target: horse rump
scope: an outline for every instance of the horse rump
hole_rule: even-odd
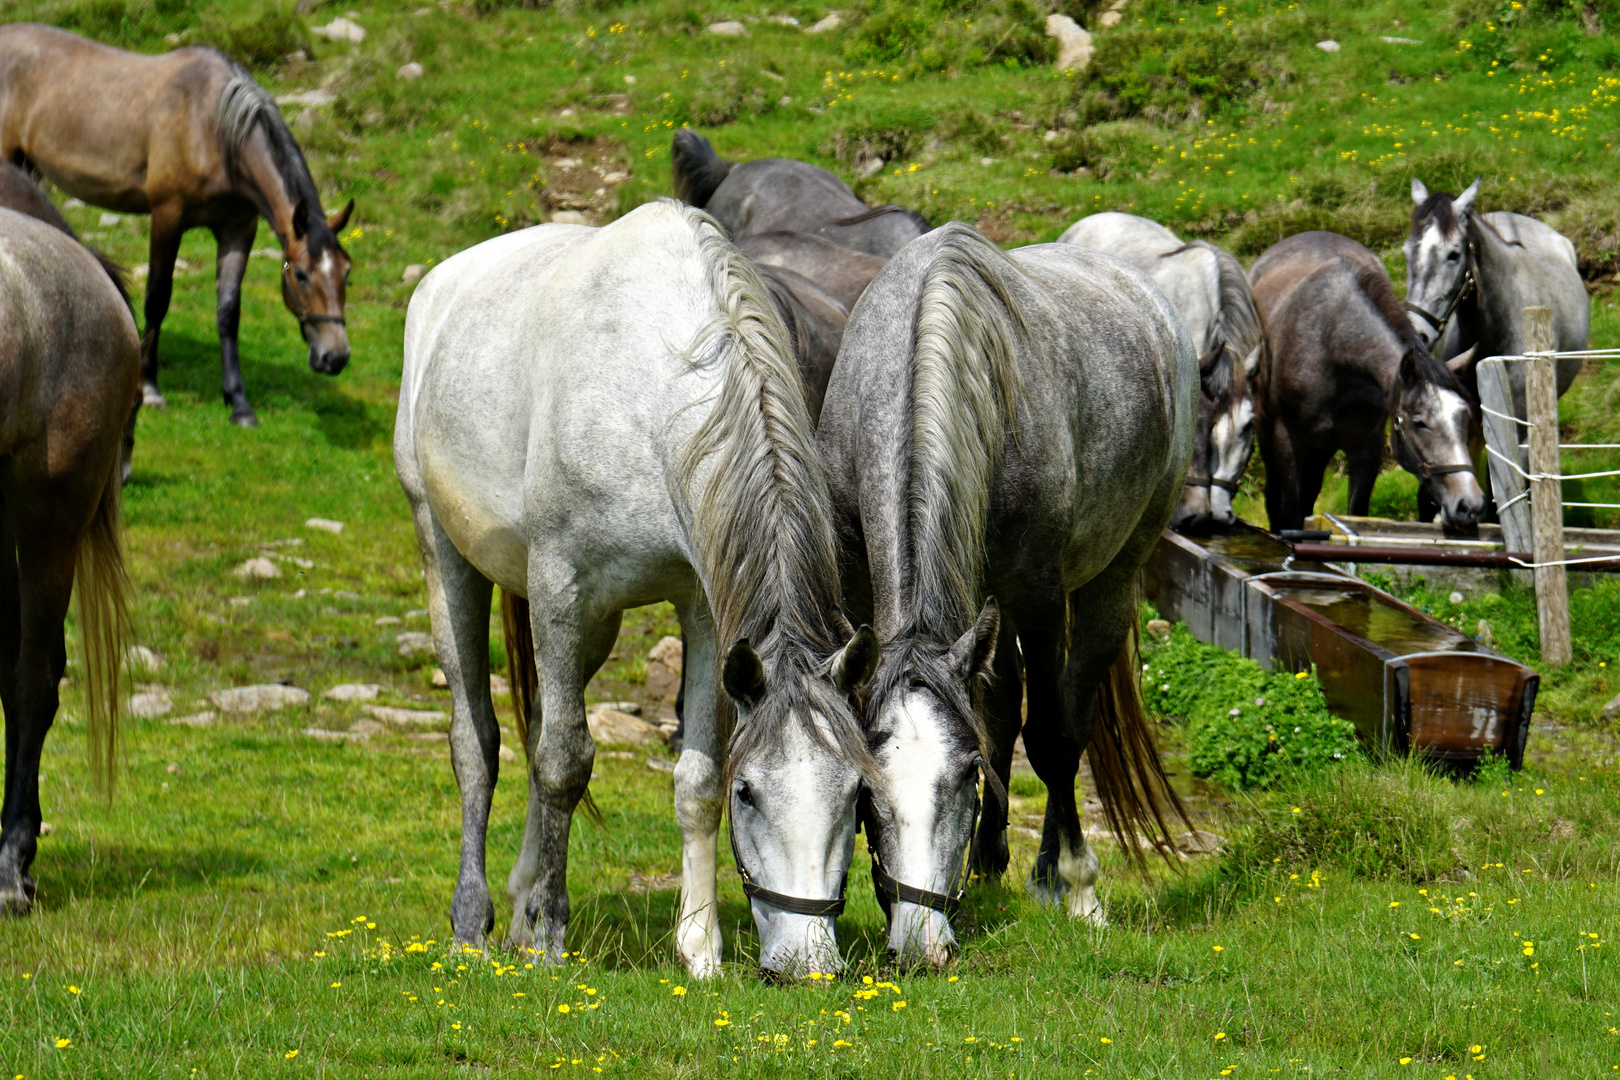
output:
[[[1108,828],[1120,847],[1140,865],[1144,863],[1139,840],[1146,839],[1169,864],[1174,865],[1175,846],[1166,819],[1172,814],[1191,830],[1192,826],[1184,807],[1167,778],[1154,734],[1153,724],[1144,711],[1140,689],[1138,629],[1133,618],[1130,633],[1096,691],[1096,718],[1087,752],[1096,791]]]
[[[673,186],[677,198],[696,208],[703,209],[735,164],[718,157],[708,140],[689,128],[682,128],[673,136],[672,151]]]

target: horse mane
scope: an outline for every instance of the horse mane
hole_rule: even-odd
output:
[[[913,625],[952,640],[973,623],[979,602],[990,494],[1005,439],[1016,423],[1017,403],[1022,391],[1015,344],[1029,332],[1008,280],[1023,273],[996,245],[970,226],[955,222],[940,227],[933,257],[925,268],[918,303],[911,371],[907,549]]]
[[[309,233],[311,254],[317,254],[329,244],[336,245],[336,238],[327,224],[317,189],[303,155],[270,94],[238,63],[222,53],[216,54],[230,67],[231,77],[222,91],[216,110],[216,133],[227,172],[233,176],[241,176],[242,152],[245,142],[256,128],[262,128],[269,144],[272,158],[291,201],[303,200],[309,209]]]
[[[1420,204],[1415,205],[1411,217],[1411,236],[1416,237],[1420,236],[1423,223],[1432,218],[1443,233],[1450,233],[1458,224],[1453,204],[1454,196],[1440,192],[1433,192]]]
[[[1395,332],[1403,350],[1413,355],[1420,382],[1455,392],[1471,402],[1474,398],[1454,372],[1433,355],[1406,315],[1400,302],[1395,296],[1389,277],[1375,256],[1352,263],[1356,282],[1391,330]],[[1398,379],[1392,391],[1392,398],[1401,391]]]
[[[832,750],[869,772],[871,757],[855,714],[821,671],[849,635],[837,614],[842,600],[829,482],[817,447],[791,343],[769,290],[752,264],[726,240],[723,228],[706,212],[669,200],[693,230],[719,314],[700,334],[689,355],[698,366],[717,365],[724,374],[710,411],[680,453],[676,467],[677,483],[690,492],[704,462],[714,459],[698,498],[688,508],[688,522],[721,653],[743,638],[753,644],[767,662],[769,691],[730,742],[732,765],[772,739],[793,712],[782,700],[803,699],[828,722]],[[824,732],[808,724],[811,736],[825,743]]]
[[[1220,399],[1230,394],[1237,380],[1243,379],[1246,374],[1238,369],[1257,345],[1262,346],[1261,369],[1265,368],[1266,352],[1263,319],[1255,302],[1246,272],[1234,255],[1204,240],[1193,240],[1161,256],[1167,258],[1192,250],[1206,250],[1216,262],[1219,296],[1218,314],[1201,349],[1206,353],[1218,347],[1222,348],[1223,355],[1207,382]]]

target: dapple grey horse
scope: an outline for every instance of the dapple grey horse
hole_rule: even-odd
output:
[[[1148,274],[1178,309],[1199,352],[1201,404],[1190,475],[1170,527],[1191,531],[1207,525],[1229,526],[1236,520],[1232,502],[1254,449],[1255,389],[1264,349],[1263,328],[1245,272],[1235,256],[1205,241],[1182,242],[1173,232],[1146,218],[1117,212],[1104,212],[1079,220],[1059,238],[1059,242],[1073,243],[1118,257]]]
[[[871,612],[884,652],[865,716],[880,775],[864,811],[878,892],[890,914],[890,947],[905,961],[944,962],[954,940],[948,917],[964,879],[981,771],[989,791],[973,856],[974,870],[997,875],[1007,868],[1005,787],[1027,679],[1028,719],[1022,728],[1029,759],[1050,792],[1032,885],[1078,918],[1103,918],[1094,888],[1099,866],[1081,831],[1074,790],[1080,755],[1089,748],[1105,817],[1131,851],[1138,826],[1163,826],[1162,807],[1180,807],[1169,790],[1139,698],[1132,650],[1137,575],[1181,496],[1199,408],[1196,356],[1181,317],[1147,277],[1121,261],[1065,243],[1003,251],[969,226],[953,222],[905,246],[872,282],[847,327],[817,434],[830,474],[852,611]]]
[[[492,582],[525,601],[539,697],[523,736],[531,777],[523,849],[508,881],[514,942],[562,963],[569,908],[565,870],[570,820],[590,778],[594,747],[585,719],[582,690],[613,648],[623,609],[666,598],[676,606],[688,643],[687,740],[675,773],[675,806],[685,845],[677,952],[695,976],[713,975],[722,961],[715,888],[716,840],[722,807],[729,802],[734,853],[760,930],[760,966],[771,973],[830,972],[839,965],[833,925],[853,848],[857,791],[871,766],[850,696],[872,675],[876,639],[844,623],[827,485],[783,326],[759,277],[708,216],[670,201],[647,204],[604,228],[550,224],[496,238],[452,257],[424,278],[409,307],[395,445],[397,470],[413,509],[426,575],[434,639],[453,697],[451,749],[463,807],[461,869],[451,911],[457,941],[478,945],[494,924],[483,853],[500,736],[489,694],[487,637]],[[730,740],[718,682],[738,707]]]
[[[1254,293],[1265,320],[1270,362],[1262,369],[1259,446],[1266,466],[1266,505],[1271,529],[1299,529],[1313,509],[1328,462],[1341,449],[1349,462],[1349,513],[1364,516],[1384,457],[1386,420],[1394,420],[1390,438],[1398,463],[1420,478],[1420,511],[1427,517],[1437,506],[1448,529],[1465,532],[1476,527],[1485,502],[1471,463],[1468,438],[1476,406],[1461,380],[1477,354],[1472,349],[1445,364],[1435,360],[1396,300],[1385,267],[1375,254],[1349,238],[1326,232],[1307,232],[1285,239],[1263,253],[1250,272]]]
[[[1504,212],[1478,213],[1473,208],[1481,184],[1477,178],[1459,197],[1430,191],[1415,177],[1411,183],[1414,206],[1410,233],[1404,247],[1407,270],[1407,310],[1413,326],[1431,347],[1445,334],[1438,353],[1447,360],[1477,346],[1476,356],[1515,355],[1525,350],[1522,310],[1528,306],[1552,307],[1555,350],[1580,351],[1589,348],[1590,304],[1571,241],[1535,218]],[[1582,368],[1580,357],[1563,357],[1556,363],[1557,393],[1564,394]],[[1516,415],[1525,416],[1522,366],[1508,365]]]

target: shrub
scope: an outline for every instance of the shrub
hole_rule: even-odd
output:
[[[699,81],[684,104],[681,118],[695,127],[715,127],[724,125],[744,116],[759,117],[774,111],[782,92],[780,83],[756,70],[743,72],[731,71]]]
[[[104,43],[124,47],[133,47],[150,43],[168,33],[182,31],[193,23],[191,0],[87,0],[61,12],[54,23],[63,28]]]
[[[891,162],[911,157],[923,148],[934,121],[928,114],[918,111],[902,111],[854,118],[836,127],[817,147],[818,152],[852,166],[876,158]]]
[[[1353,725],[1328,711],[1318,681],[1308,674],[1295,675],[1267,670],[1254,662],[1197,641],[1183,625],[1175,626],[1168,641],[1148,654],[1144,672],[1146,704],[1159,715],[1186,718],[1190,771],[1197,777],[1211,779],[1231,790],[1266,788],[1306,773],[1341,763],[1359,753]]]
[[[1053,43],[1044,33],[1044,13],[1025,0],[877,0],[867,11],[847,41],[845,55],[857,63],[901,64],[925,71],[957,70],[999,62],[1012,67],[1042,64],[1051,60]]]
[[[1120,179],[1151,168],[1155,155],[1151,148],[1155,130],[1140,121],[1119,121],[1094,125],[1067,132],[1053,145],[1053,168],[1063,172],[1071,172],[1082,167],[1090,169],[1099,180]]]
[[[290,54],[299,51],[309,54],[313,51],[309,34],[301,21],[290,8],[269,7],[251,21],[231,24],[206,18],[197,36],[197,43],[213,45],[248,68],[261,70],[273,67]]]

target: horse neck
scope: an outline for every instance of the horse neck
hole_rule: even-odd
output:
[[[236,173],[231,179],[236,190],[254,203],[259,212],[270,224],[284,248],[292,231],[293,210],[301,193],[288,190],[282,165],[262,127],[258,125],[243,141],[237,156]],[[313,182],[300,164],[295,167],[307,184],[309,190],[303,193],[310,214],[321,213]]]
[[[1519,351],[1522,319],[1514,277],[1513,252],[1483,217],[1471,211],[1468,217],[1467,229],[1470,251],[1470,261],[1475,281],[1474,293],[1459,305],[1459,317],[1474,324],[1477,339],[1486,351],[1480,355],[1506,354]]]

